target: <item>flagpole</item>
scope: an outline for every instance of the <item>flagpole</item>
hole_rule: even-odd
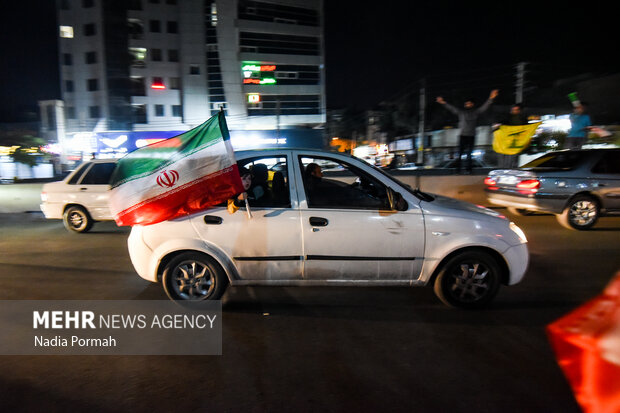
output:
[[[248,219],[252,219],[252,215],[248,201],[247,196],[245,199],[245,205],[248,218]]]

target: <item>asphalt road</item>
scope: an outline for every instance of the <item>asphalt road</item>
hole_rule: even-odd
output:
[[[223,298],[223,356],[0,356],[0,405],[3,411],[169,411],[250,412],[281,411],[364,412],[368,411],[531,412],[579,412],[570,388],[557,364],[544,330],[545,326],[599,293],[620,267],[620,219],[605,218],[592,231],[575,232],[562,229],[552,216],[511,217],[524,229],[530,241],[531,265],[522,284],[502,289],[490,310],[464,311],[445,308],[428,288],[230,288]],[[59,221],[46,221],[40,213],[0,214],[0,299],[109,299],[113,300],[166,299],[162,289],[139,278],[130,264],[126,246],[127,230],[110,223],[98,223],[91,233],[79,235],[66,232]]]

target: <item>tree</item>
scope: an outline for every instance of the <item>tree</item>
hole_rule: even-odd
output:
[[[22,163],[34,167],[37,163],[37,156],[41,156],[45,155],[39,148],[47,143],[41,138],[30,135],[31,131],[23,130],[5,130],[0,132],[0,146],[16,147],[14,151],[10,155],[14,162]]]

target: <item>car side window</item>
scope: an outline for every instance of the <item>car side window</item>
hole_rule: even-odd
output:
[[[291,207],[287,161],[286,156],[274,156],[248,159],[238,162],[238,166],[249,170],[252,175],[252,183],[248,192],[248,202],[251,207]]]
[[[90,165],[90,163],[82,163],[84,164],[80,165],[76,172],[73,175],[68,182],[68,184],[73,185],[77,184],[77,183],[84,172]]]
[[[348,163],[326,158],[314,158],[301,156],[299,160],[303,176],[304,187],[309,208],[333,208],[356,209],[368,209],[373,210],[390,209],[386,186],[362,170]]]
[[[109,183],[112,173],[116,165],[115,163],[95,163],[89,171],[85,175],[81,182],[82,185],[94,185],[99,184],[104,185]]]
[[[620,174],[620,151],[614,151],[605,153],[592,169],[592,173],[609,174]]]

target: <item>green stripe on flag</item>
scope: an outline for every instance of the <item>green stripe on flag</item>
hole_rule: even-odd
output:
[[[118,161],[117,165],[111,179],[111,189],[126,183],[158,172],[166,168],[170,165],[180,160],[217,143],[221,140],[230,140],[229,133],[222,111],[199,126],[182,134],[133,151]]]

